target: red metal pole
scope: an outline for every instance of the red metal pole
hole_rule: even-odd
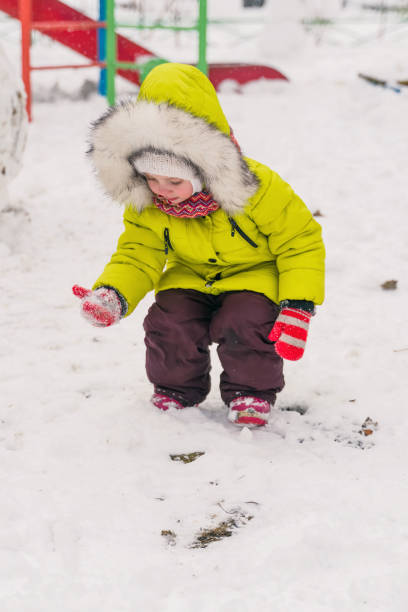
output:
[[[31,30],[32,9],[31,0],[19,0],[19,16],[21,23],[21,48],[22,70],[22,77],[26,92],[27,99],[26,100],[26,108],[29,121],[31,122],[32,118],[31,111],[31,99],[30,58]]]

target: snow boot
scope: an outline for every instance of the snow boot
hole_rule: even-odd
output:
[[[228,418],[230,421],[239,426],[256,427],[267,425],[271,409],[271,404],[266,400],[251,396],[240,396],[231,401],[229,405]]]
[[[152,404],[161,410],[166,411],[170,408],[181,409],[186,408],[180,402],[173,398],[165,395],[164,394],[154,393],[151,399]]]

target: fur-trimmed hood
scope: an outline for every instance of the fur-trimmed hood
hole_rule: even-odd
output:
[[[139,211],[152,203],[152,194],[143,176],[135,170],[132,160],[145,151],[152,151],[178,157],[190,165],[219,205],[230,215],[238,214],[258,189],[258,179],[249,169],[237,146],[230,139],[229,128],[218,101],[214,88],[208,79],[196,68],[179,64],[164,64],[152,70],[144,81],[137,100],[123,102],[111,109],[92,125],[89,153],[97,175],[104,188],[113,199],[124,205],[130,205]]]

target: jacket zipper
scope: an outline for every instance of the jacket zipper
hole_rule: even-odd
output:
[[[258,245],[242,230],[233,218],[229,217],[228,218],[228,219],[231,225],[231,236],[234,237],[235,233],[235,229],[241,237],[249,243],[252,247],[257,248],[258,248]]]
[[[208,280],[205,284],[205,287],[209,288],[213,285],[215,281],[221,280],[221,272],[218,272],[213,278]]]
[[[168,255],[169,249],[169,248],[174,251],[174,250],[171,243],[169,233],[169,229],[166,227],[165,226],[164,233],[164,250],[166,255]]]

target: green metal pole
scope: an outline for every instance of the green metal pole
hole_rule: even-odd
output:
[[[207,61],[206,57],[207,43],[207,0],[199,0],[199,16],[198,23],[199,45],[199,54],[197,67],[207,76],[208,70]]]
[[[115,104],[115,86],[116,64],[117,60],[116,55],[116,43],[115,20],[114,6],[115,4],[114,0],[107,0],[106,5],[106,19],[107,23],[106,32],[106,53],[107,75],[107,100],[109,105],[112,106]]]

